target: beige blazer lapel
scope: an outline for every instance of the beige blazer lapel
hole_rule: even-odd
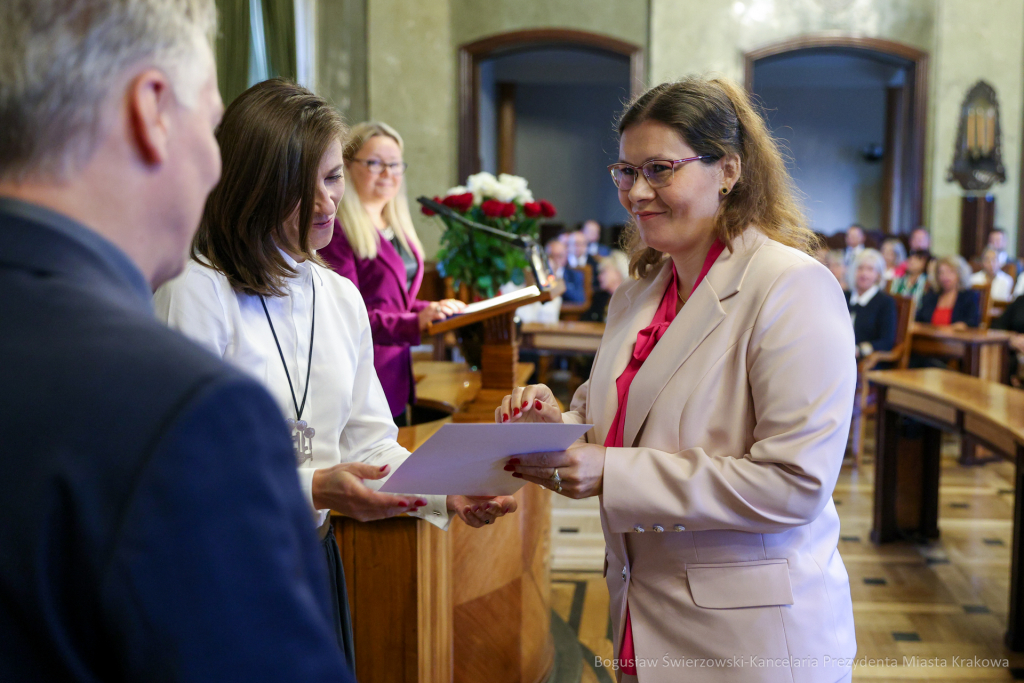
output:
[[[616,381],[625,369],[632,355],[639,331],[650,324],[660,303],[671,274],[667,263],[648,281],[639,282],[624,291],[626,301],[619,323],[610,321],[591,375],[592,379],[588,404],[589,419],[595,426],[596,435],[603,444],[618,408]],[[607,348],[608,354],[602,353]]]
[[[744,274],[753,254],[767,239],[757,231],[749,229],[733,241],[732,250],[724,251],[678,314],[635,377],[630,388],[624,430],[623,447],[633,446],[642,426],[655,402],[667,384],[698,347],[719,325],[727,314],[721,303],[739,291]],[[680,410],[689,394],[685,390],[673,398],[680,401]],[[704,373],[695,373],[694,380],[698,379]]]

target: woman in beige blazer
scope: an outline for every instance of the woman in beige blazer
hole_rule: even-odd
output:
[[[496,420],[594,423],[584,439],[565,452],[520,456],[505,467],[514,475],[574,498],[600,496],[617,663],[622,680],[661,683],[681,681],[767,681],[830,682],[849,680],[856,646],[848,575],[837,550],[840,522],[831,497],[843,460],[855,387],[854,340],[843,292],[829,270],[807,255],[814,241],[794,203],[784,162],[760,118],[741,89],[726,81],[694,78],[653,88],[631,104],[620,120],[620,162],[610,167],[623,205],[632,214],[631,281],[618,289],[610,305],[606,329],[589,381],[576,392],[569,412],[561,413],[549,389],[542,384],[516,389],[496,411]],[[632,371],[636,376],[624,395],[620,386]],[[650,327],[665,312],[667,325]]]

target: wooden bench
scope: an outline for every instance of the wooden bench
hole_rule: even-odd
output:
[[[1024,406],[1024,392],[998,383],[943,369],[875,371],[866,375],[877,397],[875,480],[872,540],[880,544],[898,540],[905,535],[937,538],[941,431],[956,433],[969,442],[979,443],[1016,465],[1016,477],[1008,627],[1005,640],[1007,647],[1016,652],[1024,651],[1024,610],[1020,603],[1024,596],[1024,571],[1021,566],[1024,555]],[[904,474],[915,469],[899,467],[916,456],[908,449],[901,448],[898,419],[902,414],[923,424],[923,444],[919,477]],[[897,497],[912,496],[919,489],[920,494],[916,527],[900,527],[897,515]]]

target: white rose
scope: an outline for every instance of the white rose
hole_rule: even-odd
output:
[[[470,190],[464,186],[455,186],[447,191],[445,196],[461,195],[470,192]]]
[[[488,193],[488,195],[502,202],[510,202],[514,200],[517,195],[517,190],[502,183],[499,182],[495,184],[492,192]]]

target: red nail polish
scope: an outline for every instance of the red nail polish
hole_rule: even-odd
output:
[[[524,409],[528,406],[529,402],[525,400],[524,399],[522,406]]]
[[[515,473],[513,473],[512,476],[516,478],[522,478],[523,476],[523,475],[517,472]]]
[[[471,509],[467,507],[467,509],[466,507],[463,512],[466,516],[467,515],[471,512]]]
[[[480,506],[476,506],[473,508],[473,512],[478,512],[482,509],[481,508]]]
[[[513,413],[514,416],[518,416],[520,413],[521,412],[519,408],[517,407],[518,408],[514,408]]]
[[[507,414],[503,414],[502,419],[502,421],[503,423],[508,421],[509,420],[509,416]]]
[[[535,402],[534,406],[536,410],[541,410],[542,408],[542,404],[539,400],[535,400]]]
[[[511,472],[515,471],[514,467],[511,465],[507,465],[503,467],[504,471]]]
[[[407,503],[405,501],[401,501],[397,503],[399,507],[407,507]]]
[[[514,457],[509,460],[509,464],[514,465],[516,465],[520,464],[520,459]]]
[[[386,471],[386,470],[388,466],[387,465],[383,465],[385,466],[380,467],[380,471],[382,472]]]
[[[416,505],[421,507],[427,505],[427,501],[422,499],[416,501]]]

